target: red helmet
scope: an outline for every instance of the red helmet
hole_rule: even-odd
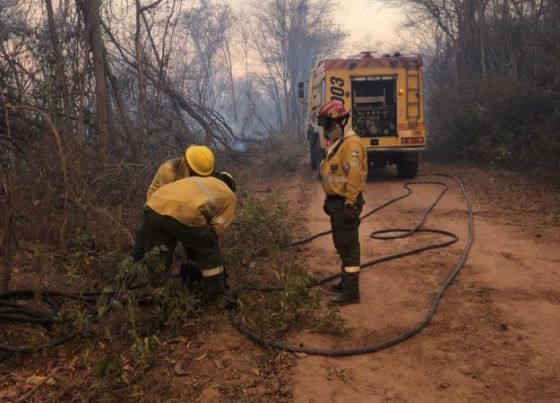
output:
[[[331,121],[341,121],[348,118],[350,114],[344,107],[343,103],[338,100],[331,100],[325,104],[321,107],[318,113],[317,118],[318,125],[324,127],[331,123]]]

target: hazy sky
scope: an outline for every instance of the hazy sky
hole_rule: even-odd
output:
[[[345,31],[349,34],[344,45],[337,56],[344,57],[357,54],[358,52],[367,50],[379,53],[392,53],[396,51],[404,51],[397,45],[403,41],[399,35],[403,31],[401,27],[405,17],[402,10],[389,7],[381,4],[381,0],[333,0],[335,4],[334,9],[335,22]],[[218,3],[230,5],[235,11],[250,10],[257,0],[213,0]],[[239,60],[234,60],[234,75],[243,75]],[[383,46],[377,46],[381,42]]]
[[[344,52],[344,57],[358,49],[349,49],[349,47],[357,42],[362,41],[366,36],[370,39],[392,44],[396,44],[400,42],[398,35],[399,31],[399,26],[404,17],[401,10],[394,9],[381,5],[379,0],[334,0],[336,4],[335,9],[334,16],[337,23],[346,31],[350,34],[348,38],[347,45],[348,52]],[[250,4],[254,3],[254,0],[215,0],[223,4],[228,4],[237,10],[245,8]],[[377,50],[375,49],[360,49],[363,50]],[[383,51],[390,51],[389,48]]]
[[[335,15],[336,20],[346,31],[350,33],[349,42],[359,42],[366,36],[372,40],[384,42],[391,44],[396,44],[400,42],[398,35],[399,31],[399,27],[404,18],[402,11],[384,6],[378,2],[373,0],[340,0]],[[362,49],[365,50],[377,50],[375,49]]]

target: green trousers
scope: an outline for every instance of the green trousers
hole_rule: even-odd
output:
[[[130,255],[135,262],[141,259],[155,247],[165,246],[166,251],[161,253],[165,263],[165,272],[170,268],[173,260],[173,254],[177,241],[181,243],[187,253],[192,264],[201,270],[216,268],[223,265],[222,256],[217,236],[210,226],[198,227],[190,227],[169,216],[161,215],[146,206],[136,231],[134,245]]]
[[[356,215],[355,219],[350,220],[343,217],[342,212],[345,202],[344,197],[332,196],[327,196],[325,203],[324,210],[330,217],[331,226],[333,241],[336,249],[342,261],[343,267],[352,266],[360,266],[360,252],[359,229],[360,222],[359,217],[361,213],[364,202],[363,198],[360,194],[356,203]]]

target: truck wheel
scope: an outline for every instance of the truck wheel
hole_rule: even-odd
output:
[[[418,161],[403,160],[399,160],[398,162],[397,160],[397,171],[400,178],[413,178],[417,175],[418,167]]]
[[[317,170],[318,166],[317,159],[317,151],[316,146],[311,146],[310,151],[310,167],[312,171],[313,171]]]

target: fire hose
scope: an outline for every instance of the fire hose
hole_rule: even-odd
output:
[[[435,314],[440,300],[465,263],[474,239],[473,215],[471,202],[462,183],[457,177],[444,174],[432,174],[436,176],[452,178],[458,185],[465,201],[468,215],[468,234],[467,241],[456,264],[432,296],[429,307],[422,318],[414,325],[403,332],[387,339],[371,343],[360,347],[338,350],[290,345],[280,341],[268,339],[249,328],[237,314],[235,309],[230,310],[230,319],[235,328],[250,339],[260,345],[285,351],[335,357],[372,353],[395,345],[419,333],[431,320]],[[92,303],[101,295],[100,291],[76,294],[45,290],[38,293],[32,290],[24,289],[0,294],[0,321],[22,322],[40,325],[49,329],[53,324],[60,323],[54,298],[68,299]],[[373,232],[369,236],[374,239],[385,240],[404,238],[420,232],[438,234],[446,236],[446,240],[390,255],[383,256],[366,262],[361,265],[361,271],[365,271],[375,265],[392,260],[448,246],[458,241],[458,235],[445,230],[423,227],[426,219],[448,189],[447,183],[437,181],[414,181],[403,184],[406,192],[384,203],[361,216],[362,221],[377,212],[413,194],[411,186],[420,185],[434,185],[441,186],[441,191],[430,206],[425,210],[418,224],[411,228],[391,228]],[[30,353],[58,346],[75,338],[78,334],[77,329],[71,329],[64,334],[49,342],[36,346],[22,346],[16,347],[0,343],[0,352],[13,353]],[[38,299],[51,307],[51,313],[47,314],[25,307],[12,301]],[[309,281],[308,287],[320,286],[341,276],[340,272]],[[325,231],[294,242],[288,245],[292,247],[308,243],[322,236],[328,235],[332,231]],[[243,289],[265,292],[270,292],[282,290],[280,286],[270,287],[247,287]],[[133,289],[140,288],[146,284],[136,284]],[[98,315],[94,320],[100,320],[103,315]]]
[[[474,225],[472,204],[460,179],[454,176],[443,174],[434,174],[430,176],[448,177],[454,179],[461,191],[466,205],[468,217],[468,232],[467,241],[456,264],[432,295],[428,309],[417,323],[400,333],[386,339],[370,343],[363,346],[345,349],[331,349],[308,347],[297,345],[291,345],[280,341],[268,339],[251,330],[233,310],[230,313],[230,318],[234,327],[250,339],[260,345],[290,352],[331,357],[340,357],[373,353],[391,347],[408,339],[417,334],[430,323],[445,292],[456,277],[466,261],[474,240]],[[411,195],[412,193],[411,185],[417,185],[421,184],[442,186],[442,190],[435,200],[425,211],[419,223],[412,228],[392,228],[376,231],[370,234],[371,238],[381,240],[404,238],[420,232],[425,232],[439,234],[447,236],[448,240],[367,261],[360,266],[362,272],[371,267],[380,263],[448,246],[458,241],[458,236],[450,232],[438,229],[424,228],[423,226],[428,215],[439,202],[448,189],[447,183],[434,181],[405,182],[404,186],[407,192],[375,208],[362,216],[362,220],[390,205]],[[321,236],[328,235],[332,231],[326,231],[293,243],[292,246],[299,245],[309,242]],[[341,272],[323,277],[316,282],[312,286],[320,285],[341,276]],[[266,291],[278,290],[276,288],[267,288]]]

